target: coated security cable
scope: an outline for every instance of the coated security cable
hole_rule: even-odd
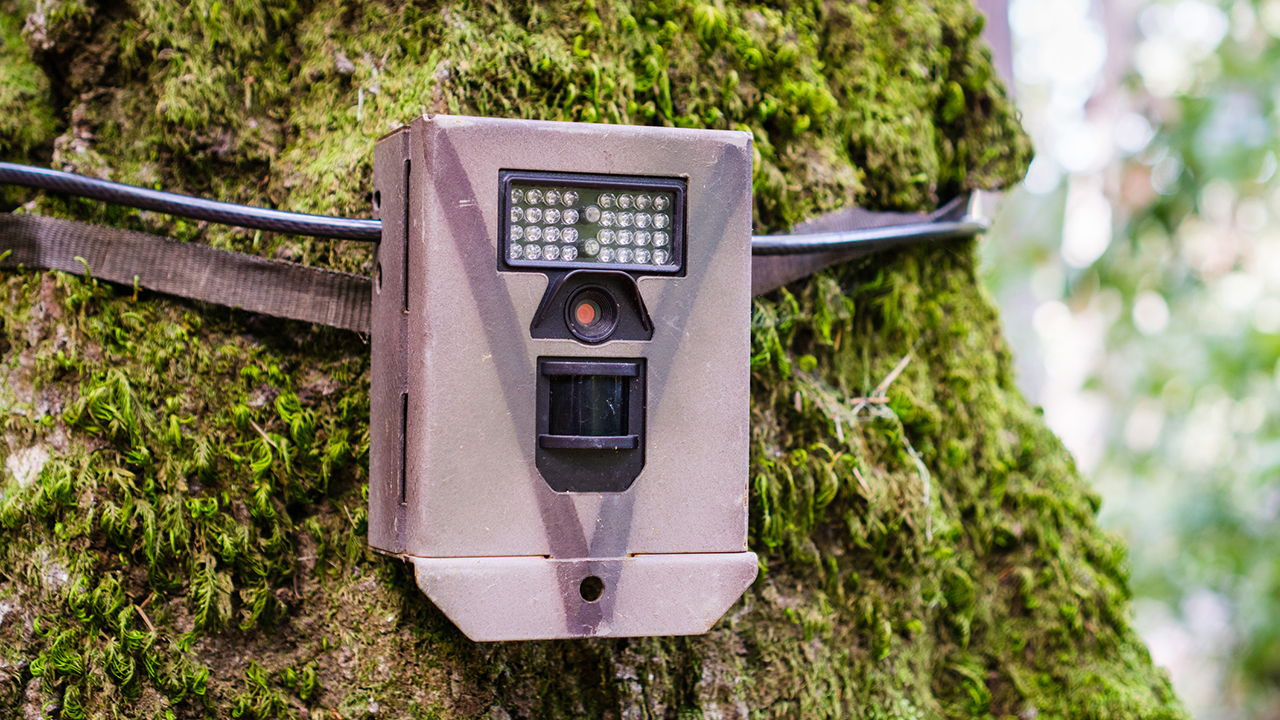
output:
[[[260,313],[368,333],[372,284],[370,278],[216,249],[142,233],[32,215],[0,215],[0,268],[24,267],[53,269],[80,274],[87,272],[100,279]],[[984,193],[976,192],[957,197],[931,214],[873,212],[854,207],[825,215],[794,227],[791,234],[752,237],[752,294],[761,295],[835,264],[900,245],[977,235],[990,226],[981,206]],[[0,162],[0,183],[18,184],[219,223],[299,235],[378,241],[381,235],[381,221],[300,214],[211,201],[98,180],[68,173]]]
[[[0,184],[15,184],[173,215],[240,227],[299,235],[378,242],[381,236],[381,223],[375,220],[321,216],[225,203],[95,179],[71,173],[16,164],[0,162]]]
[[[0,162],[0,184],[16,184],[179,216],[248,228],[300,235],[376,242],[380,240],[381,222],[376,220],[310,215],[208,200],[101,180],[66,172],[9,163]],[[985,231],[987,222],[967,216],[953,219],[942,212],[958,205],[954,201],[933,214],[916,216],[897,213],[874,213],[854,208],[857,215],[851,226],[829,231],[804,230],[791,234],[752,236],[752,255],[780,255],[820,253],[851,249],[877,250],[909,243],[975,235]],[[847,216],[851,211],[841,211],[825,217]],[[884,222],[885,218],[902,219],[906,222]]]
[[[974,236],[986,230],[990,224],[984,202],[991,195],[979,190],[956,197],[930,214],[875,212],[855,207],[827,214],[798,225],[787,235],[753,236],[752,241],[752,295],[761,295],[836,264],[895,247],[923,242]]]
[[[752,236],[752,254],[756,256],[791,255],[829,252],[854,248],[871,251],[920,242],[974,236],[988,228],[986,223],[974,220],[963,220],[950,222],[925,222],[906,225],[821,233],[759,236]]]

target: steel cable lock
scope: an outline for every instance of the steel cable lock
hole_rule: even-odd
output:
[[[838,263],[894,246],[975,235],[988,227],[978,192],[956,198],[931,214],[879,213],[852,207],[805,222],[784,235],[752,236],[752,136],[745,132],[580,124],[425,115],[380,139],[374,149],[374,219],[331,218],[215,202],[1,162],[0,181],[200,220],[280,233],[375,242],[374,277],[335,272],[142,233],[27,214],[0,214],[0,266],[54,269],[254,312],[352,330],[370,335],[369,547],[413,564],[418,585],[467,636],[478,641],[706,633],[756,578],[759,558],[747,547],[749,492],[751,298]]]

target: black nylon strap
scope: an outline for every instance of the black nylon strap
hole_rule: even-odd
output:
[[[75,258],[84,258],[93,277],[130,286],[135,284],[146,289],[260,313],[367,333],[370,329],[371,287],[370,278],[222,250],[147,234],[36,215],[0,214],[0,255],[9,254],[0,261],[0,269],[22,266],[85,274],[85,265]]]

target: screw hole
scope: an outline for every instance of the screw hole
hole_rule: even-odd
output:
[[[375,190],[373,198],[373,205],[375,210],[379,210],[381,205],[381,198],[380,191]]]
[[[580,593],[582,598],[588,602],[595,602],[600,598],[604,590],[604,583],[602,579],[596,576],[589,576],[582,581],[580,588]]]
[[[383,271],[381,263],[377,263],[374,275],[376,291],[380,293],[382,291],[383,281]]]

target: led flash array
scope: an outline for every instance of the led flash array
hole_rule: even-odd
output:
[[[580,264],[607,264],[635,269],[639,266],[668,271],[675,269],[678,259],[673,249],[676,193],[661,187],[630,190],[586,186],[572,187],[516,180],[508,185],[506,243],[507,260],[515,264],[550,261]]]

